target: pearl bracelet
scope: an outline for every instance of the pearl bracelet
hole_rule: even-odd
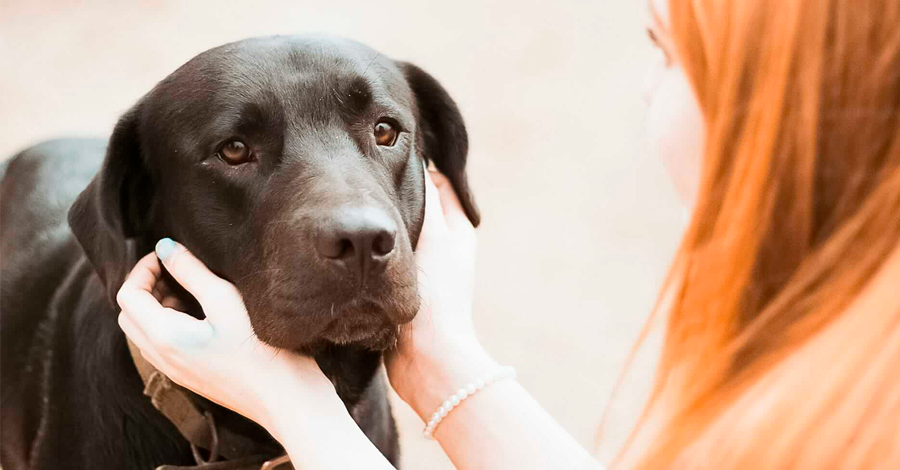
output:
[[[434,439],[433,434],[435,429],[448,414],[464,400],[487,386],[499,381],[509,379],[515,379],[516,375],[515,368],[506,366],[508,367],[503,367],[492,375],[469,384],[459,390],[446,401],[444,401],[440,408],[433,414],[424,429],[424,436],[429,439]]]

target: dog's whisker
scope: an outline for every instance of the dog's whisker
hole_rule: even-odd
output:
[[[340,94],[336,88],[332,87],[332,92],[337,101],[342,105],[344,104],[344,101],[341,99]]]
[[[241,345],[243,345],[254,336],[254,333],[252,331],[251,334],[246,337],[241,343]]]
[[[379,51],[373,58],[367,66],[363,73],[364,74],[366,73],[371,66],[382,54]]]

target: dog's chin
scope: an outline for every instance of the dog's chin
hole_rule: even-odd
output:
[[[399,326],[379,326],[381,327],[366,330],[354,328],[330,328],[319,336],[302,341],[298,341],[285,338],[267,338],[260,337],[261,341],[273,347],[290,350],[306,355],[313,355],[330,346],[353,346],[372,351],[384,351],[394,347],[397,343],[399,335]]]
[[[405,323],[413,319],[419,302],[404,302],[388,299],[353,298],[349,301],[335,302],[318,300],[311,306],[289,302],[287,307],[277,304],[250,309],[252,323],[259,339],[272,346],[308,354],[329,346],[355,346],[374,351],[383,351],[396,345],[400,331],[399,321]],[[298,311],[316,312],[320,314],[297,315]],[[266,314],[253,316],[253,312],[261,312]]]
[[[344,324],[340,323],[334,323],[327,328],[322,334],[322,338],[328,342],[337,345],[351,345],[360,346],[370,350],[381,351],[386,350],[396,345],[399,333],[399,327],[394,325],[375,325],[355,323]]]

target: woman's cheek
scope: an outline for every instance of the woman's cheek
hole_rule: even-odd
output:
[[[650,150],[663,162],[684,204],[691,207],[694,203],[699,182],[704,135],[704,126],[701,111],[686,76],[680,67],[669,67],[662,72],[652,94],[648,112],[648,138]]]

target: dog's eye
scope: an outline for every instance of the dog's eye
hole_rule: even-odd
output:
[[[233,140],[224,145],[218,153],[220,157],[227,163],[233,165],[237,165],[248,162],[251,156],[249,148],[242,142],[238,140]]]
[[[393,146],[398,139],[399,133],[394,125],[386,121],[379,121],[374,128],[374,136],[377,144],[381,146]]]

